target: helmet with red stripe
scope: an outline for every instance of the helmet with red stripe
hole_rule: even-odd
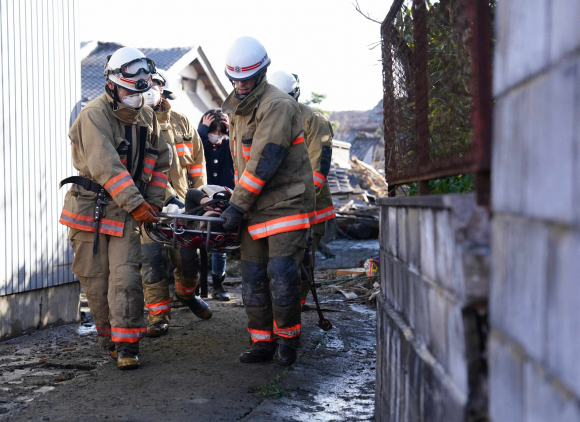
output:
[[[227,53],[226,60],[225,75],[232,81],[241,81],[250,79],[257,75],[270,65],[270,59],[263,45],[255,38],[246,36],[237,39],[232,45]]]
[[[104,75],[106,79],[116,86],[123,88],[131,92],[139,93],[148,91],[152,84],[152,75],[157,71],[153,60],[146,58],[144,54],[138,49],[130,47],[122,47],[110,56],[105,67]]]

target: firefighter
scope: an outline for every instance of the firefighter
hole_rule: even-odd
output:
[[[69,133],[72,144],[73,164],[80,174],[63,180],[61,184],[73,183],[66,195],[60,222],[70,227],[69,236],[74,254],[72,270],[78,277],[86,294],[97,330],[99,343],[115,358],[120,369],[138,368],[139,340],[145,335],[146,329],[143,317],[144,300],[139,267],[141,262],[140,223],[157,221],[155,214],[163,205],[167,182],[166,173],[169,169],[169,152],[153,110],[144,105],[143,93],[150,89],[156,64],[138,50],[130,47],[123,47],[110,56],[105,66],[104,75],[106,79],[105,93],[85,106],[75,121]]]
[[[146,95],[146,104],[154,109],[161,130],[172,154],[172,158],[168,176],[169,180],[166,196],[166,204],[173,203],[183,208],[186,195],[189,187],[198,187],[206,183],[205,158],[201,140],[197,132],[184,115],[178,113],[171,108],[168,98],[175,99],[174,94],[169,88],[166,73],[159,69],[152,75],[153,85]],[[143,286],[146,306],[149,311],[147,333],[147,337],[158,337],[167,332],[170,318],[170,295],[166,271],[163,260],[163,245],[153,242],[144,232],[141,238]],[[179,300],[201,319],[208,319],[212,317],[211,309],[203,300],[194,294],[198,283],[200,260],[195,248],[182,248],[176,249],[167,247],[169,260],[174,268],[176,295]]]
[[[316,250],[325,232],[326,221],[335,217],[334,209],[330,190],[327,179],[331,164],[333,131],[331,124],[323,115],[305,104],[298,103],[302,115],[305,137],[313,170],[313,177],[316,193],[316,219],[312,229],[313,239],[313,251]],[[299,79],[297,75],[284,71],[277,71],[270,76],[270,83],[288,94],[298,101],[300,94],[300,88]],[[301,304],[303,307],[311,285],[306,276],[302,281],[301,290]],[[314,252],[311,257],[314,261]]]
[[[230,117],[230,147],[234,161],[234,172],[236,184],[229,208],[222,214],[225,229],[240,229],[241,240],[242,294],[248,321],[248,330],[251,341],[251,348],[240,356],[241,363],[255,363],[271,360],[275,355],[279,365],[288,366],[295,362],[301,327],[299,270],[306,246],[306,233],[315,217],[315,196],[312,170],[305,141],[299,107],[294,99],[268,83],[266,73],[270,60],[260,41],[250,37],[242,37],[235,41],[227,54],[225,72],[235,88],[221,107]]]

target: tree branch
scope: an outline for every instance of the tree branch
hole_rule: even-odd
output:
[[[365,15],[364,11],[363,13],[358,2],[358,0],[355,0],[355,3],[353,3],[353,7],[354,6],[356,11],[362,15],[362,16],[371,21],[380,24],[382,24],[382,22],[372,18],[368,12]]]

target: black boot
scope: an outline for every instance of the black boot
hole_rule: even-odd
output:
[[[276,350],[276,343],[272,342],[260,341],[252,344],[251,348],[247,351],[240,355],[240,361],[243,363],[259,363],[268,361],[272,360],[273,357]]]
[[[279,343],[276,353],[276,359],[278,363],[282,366],[291,366],[296,360],[297,355],[296,350],[288,346]]]
[[[229,295],[227,294],[225,289],[223,288],[222,283],[225,278],[225,274],[221,275],[213,274],[212,272],[212,298],[217,300],[224,301],[229,301],[230,299]]]
[[[205,320],[212,318],[212,312],[208,304],[200,298],[195,296],[191,299],[184,299],[180,297],[181,302],[187,306],[188,306],[191,311],[198,317]]]

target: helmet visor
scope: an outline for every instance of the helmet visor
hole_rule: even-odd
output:
[[[151,74],[156,72],[156,66],[154,61],[150,59],[146,58],[138,58],[127,63],[116,69],[109,70],[109,73],[117,74],[120,73],[125,77],[134,77],[142,73]]]

